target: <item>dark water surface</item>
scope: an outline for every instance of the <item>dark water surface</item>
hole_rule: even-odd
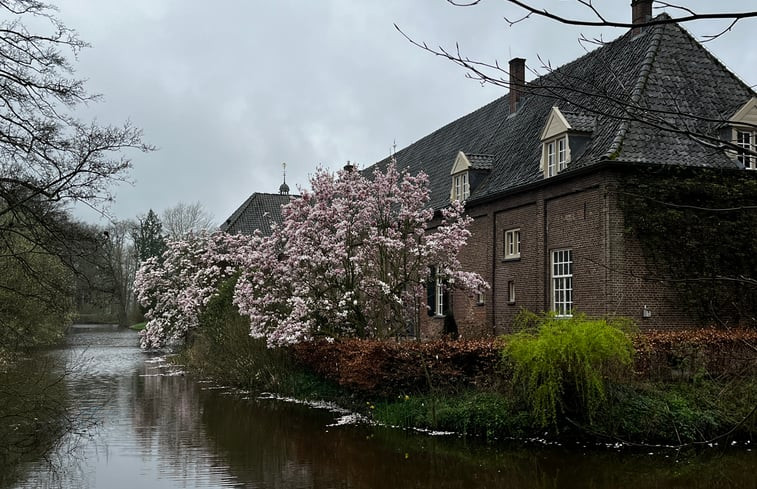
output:
[[[71,435],[79,442],[78,448],[66,443],[52,462],[30,466],[21,488],[51,487],[82,488],[394,488],[712,488],[724,487],[757,488],[757,453],[742,445],[738,450],[713,449],[698,455],[683,455],[670,451],[633,453],[570,447],[489,447],[452,436],[431,436],[357,424],[336,424],[344,414],[280,400],[260,399],[200,382],[167,365],[162,358],[139,351],[136,333],[121,328],[74,326],[65,347],[50,353],[81,364],[78,374],[66,377],[71,397],[81,414],[101,420],[98,428],[87,435]]]

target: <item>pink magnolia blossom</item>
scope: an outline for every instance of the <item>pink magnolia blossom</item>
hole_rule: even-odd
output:
[[[198,326],[199,314],[216,292],[219,284],[239,271],[240,257],[248,254],[246,248],[253,245],[254,237],[217,232],[210,234],[204,233],[187,236],[183,239],[169,242],[166,250],[160,259],[154,257],[144,261],[136,275],[135,290],[139,303],[148,309],[145,316],[148,321],[140,337],[142,348],[159,347],[174,341],[183,341],[189,332]]]
[[[416,326],[424,288],[433,266],[455,287],[473,292],[489,287],[478,274],[462,271],[457,255],[470,235],[468,227],[472,219],[465,215],[462,203],[456,202],[441,211],[441,221],[435,229],[428,231],[435,214],[427,205],[429,200],[428,179],[424,173],[412,177],[407,171],[399,171],[393,161],[384,172],[375,170],[371,179],[357,172],[342,171],[334,175],[320,168],[311,179],[311,191],[301,190],[302,198],[294,200],[282,209],[283,223],[274,229],[272,236],[264,238],[243,259],[242,272],[235,291],[235,301],[241,313],[250,317],[252,336],[266,338],[270,346],[286,345],[319,337],[332,338],[343,336],[386,337],[402,333]]]

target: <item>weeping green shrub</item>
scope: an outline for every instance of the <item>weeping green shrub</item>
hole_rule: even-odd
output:
[[[558,414],[578,415],[590,421],[606,397],[606,381],[613,379],[618,379],[629,371],[633,358],[634,350],[628,334],[633,328],[632,320],[619,318],[607,319],[593,319],[579,313],[570,318],[557,318],[552,313],[539,315],[523,311],[515,323],[524,326],[525,330],[506,337],[503,358],[512,363],[515,384],[521,388],[525,399],[532,409],[534,417],[544,426],[551,424],[557,425]]]

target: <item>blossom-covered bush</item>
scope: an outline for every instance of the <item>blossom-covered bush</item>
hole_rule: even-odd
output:
[[[435,218],[434,211],[426,205],[429,200],[428,177],[422,173],[416,176],[397,169],[394,161],[383,171],[376,169],[370,179],[359,172],[341,171],[334,175],[320,168],[311,179],[311,188],[282,209],[283,223],[244,258],[243,270],[235,294],[235,301],[241,312],[251,318],[251,335],[266,338],[270,346],[292,344],[320,337],[330,339],[338,337],[388,337],[414,330],[432,266],[454,287],[475,292],[488,286],[478,274],[462,271],[456,255],[470,235],[468,227],[472,219],[464,214],[463,203],[455,202],[441,211],[440,221],[434,229],[428,230]]]
[[[233,303],[249,318],[251,336],[266,339],[268,346],[288,345],[317,338],[333,339],[338,337],[383,338],[417,330],[417,321],[432,267],[452,287],[476,292],[489,287],[478,274],[462,271],[457,254],[470,235],[467,228],[472,219],[464,214],[463,204],[456,201],[436,215],[427,205],[429,200],[428,179],[424,173],[413,177],[406,171],[399,171],[393,161],[384,171],[376,170],[370,179],[359,172],[342,171],[334,175],[319,169],[311,179],[311,189],[282,208],[283,224],[273,226],[272,236],[246,236],[221,233],[196,235],[168,243],[168,250],[160,257],[145,261],[137,274],[135,285],[138,300],[147,310],[147,324],[141,338],[143,347],[157,347],[171,341],[183,341],[190,331],[198,327],[199,315],[224,280],[239,272]]]
[[[140,335],[142,348],[159,347],[173,341],[183,341],[191,330],[197,327],[200,312],[217,290],[220,283],[238,272],[241,257],[249,254],[249,250],[257,238],[217,232],[188,235],[183,239],[169,242],[163,256],[146,259],[136,274],[135,291],[139,303],[146,308],[146,326]]]

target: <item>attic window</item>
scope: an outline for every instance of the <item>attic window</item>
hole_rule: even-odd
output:
[[[553,107],[547,119],[545,126],[541,132],[542,152],[540,164],[540,169],[543,171],[545,179],[551,177],[566,169],[570,161],[569,130],[573,129],[571,125],[566,118],[557,107]]]
[[[550,178],[566,168],[568,163],[568,138],[566,134],[543,143],[543,147],[545,162],[545,176]]]
[[[757,170],[757,98],[753,97],[745,104],[730,118],[728,132],[730,132],[730,139],[737,149],[728,152],[732,158],[742,164],[745,170]]]
[[[757,170],[757,156],[754,155],[757,153],[757,131],[750,131],[735,129],[736,134],[735,143],[739,148],[737,151],[737,160],[744,165],[744,168],[748,170]]]
[[[452,187],[451,200],[453,201],[457,200],[462,201],[466,201],[470,194],[470,189],[468,175],[468,171],[463,172],[459,173],[452,176]]]

